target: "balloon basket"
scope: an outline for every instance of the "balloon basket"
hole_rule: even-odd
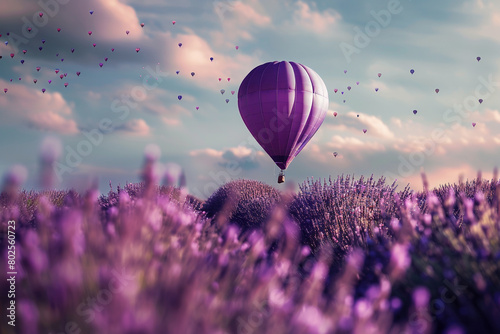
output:
[[[285,182],[285,177],[284,172],[282,169],[278,177],[278,182],[279,184]]]

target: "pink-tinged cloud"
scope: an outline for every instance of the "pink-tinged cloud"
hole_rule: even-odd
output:
[[[150,128],[146,122],[142,119],[133,119],[128,121],[120,127],[116,129],[118,130],[129,134],[140,136],[146,136],[150,134]]]
[[[430,189],[437,187],[440,185],[448,183],[458,183],[461,175],[464,182],[468,180],[470,181],[476,179],[479,171],[467,164],[461,164],[460,166],[448,167],[442,167],[436,169],[424,170]],[[418,190],[422,190],[423,186],[421,173],[417,173],[404,179],[405,184],[409,182],[412,189]],[[482,179],[491,179],[493,176],[493,171],[489,171],[481,171]]]
[[[209,148],[204,148],[206,149],[202,149],[194,150],[190,151],[189,154],[191,156],[201,156],[218,157],[216,158],[222,157],[223,153],[223,151],[219,151],[215,149]]]
[[[299,1],[295,4],[296,8],[293,14],[293,18],[294,24],[302,29],[311,31],[312,32],[321,35],[325,34],[325,32],[329,32],[336,27],[336,25],[341,18],[340,14],[332,9],[329,9],[319,12],[314,2],[311,6],[303,1]]]
[[[384,139],[390,139],[394,138],[394,134],[384,122],[376,116],[352,111],[348,112],[346,116],[351,119],[350,125],[354,123],[352,121],[359,122],[359,128],[367,129],[371,136],[378,137]],[[356,127],[357,132],[359,132],[358,127]],[[359,117],[356,116],[359,115]]]
[[[2,126],[17,126],[22,125],[45,131],[51,131],[61,134],[75,134],[79,132],[77,124],[73,118],[72,104],[68,104],[60,93],[47,91],[44,95],[41,91],[36,91],[25,86],[17,84],[6,84],[8,83],[0,79],[0,86],[9,87],[8,93],[4,93],[0,98],[0,109],[2,116]]]
[[[379,143],[372,140],[362,140],[357,137],[342,137],[338,135],[334,135],[326,145],[327,148],[334,150],[341,150],[345,152],[367,152],[365,151],[375,152],[386,151],[384,144]]]

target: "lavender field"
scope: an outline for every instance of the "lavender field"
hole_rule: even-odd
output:
[[[109,189],[109,194],[98,197],[95,188],[80,194],[74,191],[21,191],[17,178],[6,176],[0,200],[1,232],[0,268],[7,268],[7,221],[15,221],[16,244],[15,327],[6,324],[4,303],[1,333],[363,333],[499,333],[500,329],[500,186],[496,173],[493,180],[478,179],[419,192],[386,184],[384,179],[343,176],[326,180],[305,180],[297,191],[279,191],[261,182],[241,179],[228,182],[204,202],[188,194],[184,188],[158,184],[146,162],[142,182]],[[1,291],[9,291],[6,271],[2,269]]]

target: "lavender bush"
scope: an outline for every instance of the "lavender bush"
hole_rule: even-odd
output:
[[[307,181],[292,201],[272,188],[254,181],[240,181],[223,187],[244,190],[240,197],[218,191],[206,202],[201,213],[191,206],[188,196],[160,192],[146,163],[143,184],[127,186],[100,198],[93,189],[85,193],[51,197],[50,193],[31,193],[26,197],[11,184],[4,185],[0,215],[2,236],[6,236],[7,220],[22,221],[23,207],[33,209],[37,228],[28,225],[16,230],[16,298],[17,316],[15,329],[2,320],[0,327],[2,333],[347,333],[498,333],[500,329],[500,219],[498,181],[491,199],[478,187],[472,198],[468,194],[448,192],[443,203],[435,192],[411,193],[408,188],[397,193],[394,185],[385,185],[384,180],[342,177],[328,183]],[[270,212],[259,217],[259,225],[244,233],[244,219],[258,213],[258,207]],[[6,241],[1,238],[0,268],[6,268]],[[1,270],[0,291],[7,291],[6,270]],[[252,199],[267,198],[274,205],[252,204]],[[452,213],[457,204],[464,219],[459,223]],[[232,217],[238,205],[242,214]]]

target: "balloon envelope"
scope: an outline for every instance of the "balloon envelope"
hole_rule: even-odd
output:
[[[238,92],[238,106],[242,119],[253,136],[280,169],[286,169],[318,130],[322,123],[327,113],[329,102],[327,90],[323,81],[315,71],[299,63],[283,61],[274,61],[257,66],[243,79]]]

